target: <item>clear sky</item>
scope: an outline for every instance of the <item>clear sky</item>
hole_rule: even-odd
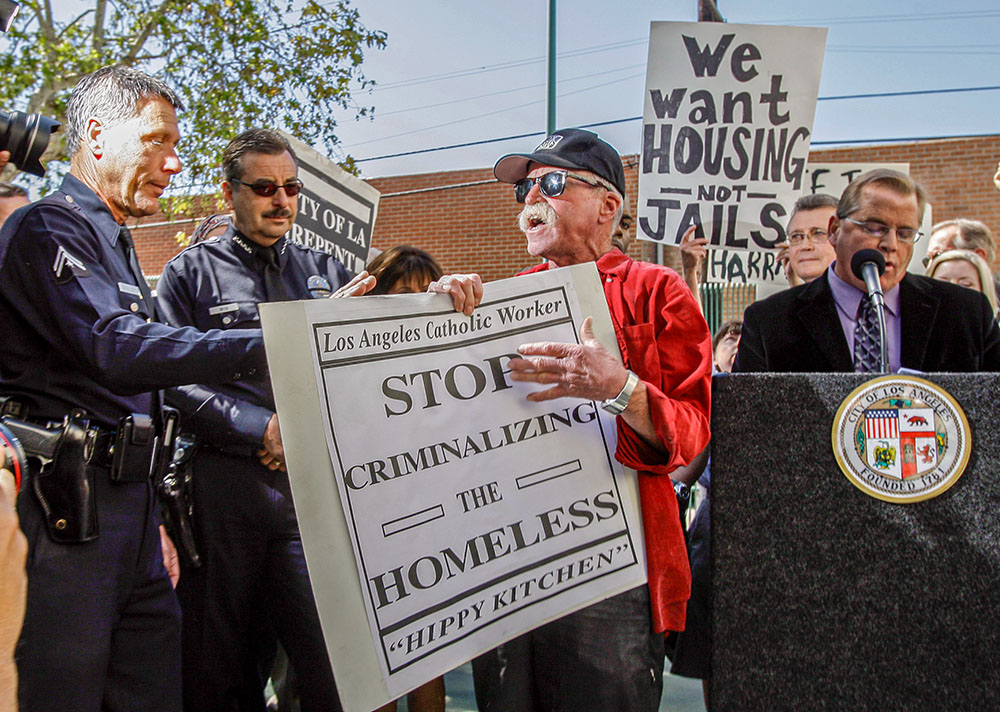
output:
[[[357,100],[376,108],[373,121],[338,117],[343,148],[357,160],[546,130],[548,2],[544,0],[353,0],[367,26],[388,32],[387,50],[368,52],[363,68],[378,87]],[[730,23],[817,26],[829,28],[813,142],[1000,133],[1000,90],[841,100],[822,99],[845,95],[1000,86],[1000,6],[993,0],[842,0],[825,4],[787,0],[719,0],[720,10]],[[558,0],[557,127],[577,126],[641,116],[650,21],[695,21],[697,0]],[[370,177],[491,166],[502,153],[532,149],[541,136],[395,158],[360,161],[363,176]],[[594,128],[623,153],[639,152],[640,120]]]

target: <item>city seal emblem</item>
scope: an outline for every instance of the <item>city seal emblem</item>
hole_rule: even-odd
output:
[[[953,397],[940,387],[926,380],[911,376],[893,375],[871,379],[852,392],[842,403],[835,417],[832,432],[833,452],[840,468],[851,483],[870,496],[893,503],[913,503],[936,497],[950,488],[963,473],[971,453],[971,432],[965,413]]]

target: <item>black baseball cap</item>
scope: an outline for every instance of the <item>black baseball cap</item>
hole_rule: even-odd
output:
[[[532,162],[548,166],[589,171],[606,180],[617,189],[621,196],[625,196],[625,177],[623,163],[617,150],[593,132],[581,129],[570,128],[557,131],[550,135],[530,153],[509,154],[500,158],[494,168],[494,175],[499,181],[513,184],[526,177]]]

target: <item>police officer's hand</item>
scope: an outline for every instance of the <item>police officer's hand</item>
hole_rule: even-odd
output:
[[[432,282],[427,286],[427,291],[448,294],[452,296],[455,312],[461,312],[468,316],[472,314],[475,307],[479,305],[483,296],[483,284],[479,274],[459,274],[443,276],[438,280]]]
[[[0,152],[0,172],[2,172],[7,165],[10,159],[10,152],[6,150]]]
[[[164,526],[161,524],[159,528],[163,561],[172,585],[175,589],[180,577],[180,566],[178,554],[175,546],[172,540],[169,536]]]
[[[339,298],[355,296],[361,296],[365,294],[375,287],[377,279],[366,271],[362,271],[346,284],[331,294],[329,298]]]
[[[27,541],[20,528],[16,511],[14,507],[16,495],[13,475],[6,469],[0,471],[0,710],[16,710],[17,675],[13,657],[14,647],[20,635],[25,608],[27,580],[25,569],[27,550]]]
[[[262,441],[263,446],[257,453],[261,463],[271,470],[287,471],[277,414],[273,414],[267,424]]]

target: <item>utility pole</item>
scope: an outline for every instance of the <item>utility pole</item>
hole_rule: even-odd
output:
[[[556,46],[557,0],[549,0],[548,29],[548,77],[547,84],[548,88],[547,107],[547,135],[551,135],[556,129]]]

